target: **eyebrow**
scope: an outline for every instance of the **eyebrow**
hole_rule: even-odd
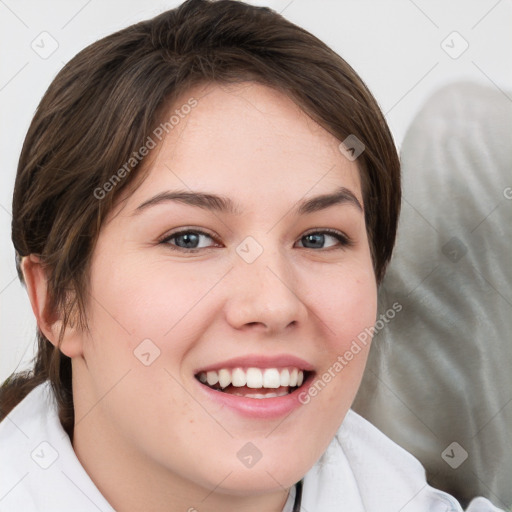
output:
[[[146,209],[156,205],[171,201],[179,202],[211,211],[239,216],[243,213],[242,209],[228,197],[219,195],[196,191],[192,192],[191,191],[167,191],[156,195],[139,205],[133,214],[137,214]],[[317,196],[299,201],[296,205],[294,211],[299,215],[308,214],[322,210],[337,204],[346,204],[354,206],[363,213],[363,207],[353,192],[344,187],[340,187],[334,192]]]

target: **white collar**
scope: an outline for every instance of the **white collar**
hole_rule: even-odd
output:
[[[50,384],[46,382],[32,390],[11,412],[0,424],[0,442],[1,456],[8,464],[2,463],[0,469],[0,510],[13,511],[33,512],[42,510],[56,512],[74,511],[79,512],[92,511],[115,512],[99,491],[83,468],[75,454],[69,438],[62,426],[58,417],[56,402]]]
[[[431,488],[426,482],[424,469],[414,457],[397,445],[364,419],[350,410],[338,432],[326,451],[305,477],[301,509],[310,512],[369,511],[390,512],[423,512],[432,510],[462,512],[460,505],[448,494]],[[55,399],[49,383],[44,383],[33,390],[0,424],[0,450],[2,461],[0,468],[0,510],[34,512],[40,510],[59,512],[114,511],[87,474],[76,456],[70,441],[59,421]],[[500,512],[486,500],[479,499],[479,508],[469,508],[468,512]],[[283,512],[292,511],[294,492],[287,501]]]
[[[345,510],[352,512],[378,511],[383,512],[406,512],[445,511],[462,512],[462,508],[454,498],[429,486],[426,481],[424,469],[417,459],[396,444],[354,411],[350,410],[344,420],[342,425],[326,451],[315,465],[306,475],[302,503],[305,510],[311,511],[334,512]]]

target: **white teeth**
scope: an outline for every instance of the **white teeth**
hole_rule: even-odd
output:
[[[241,396],[247,398],[254,398],[258,399],[271,398],[279,397],[287,395],[288,393],[285,389],[284,391],[267,393],[266,394],[256,393],[248,393],[244,395],[245,394],[234,392],[236,393],[232,393],[236,396]]]
[[[246,382],[247,387],[257,389],[263,387],[263,376],[262,371],[258,368],[249,368],[246,373],[247,383]]]
[[[231,375],[229,370],[225,369],[221,369],[218,374],[219,378],[219,385],[223,388],[224,388],[231,384]]]
[[[266,369],[263,374],[263,387],[268,388],[278,388],[281,386],[280,379],[280,375],[278,370],[274,368],[270,369]]]
[[[274,389],[301,386],[304,380],[304,372],[296,368],[285,368],[280,370],[276,368],[267,368],[263,369],[252,367],[245,370],[243,368],[225,369],[221,369],[217,371],[200,372],[197,377],[202,383],[212,387],[218,384],[219,387],[224,389],[230,385],[234,387],[242,387],[246,386],[253,389]],[[268,392],[265,396],[271,396]]]
[[[218,373],[214,371],[208,371],[206,375],[207,375],[207,382],[209,386],[211,386],[215,385],[218,381],[219,380]]]
[[[233,370],[232,377],[232,385],[235,387],[240,387],[245,386],[247,381],[245,372],[240,368],[236,368]]]
[[[295,367],[290,373],[290,375],[289,386],[294,387],[297,385],[298,371]]]

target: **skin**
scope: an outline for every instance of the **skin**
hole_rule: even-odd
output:
[[[61,350],[72,358],[76,421],[73,445],[77,456],[96,485],[116,510],[187,511],[281,511],[289,488],[304,476],[323,453],[350,407],[362,376],[369,348],[363,349],[318,395],[283,419],[250,419],[199,394],[194,372],[199,368],[238,356],[291,354],[309,362],[320,377],[376,317],[376,288],[363,212],[349,201],[307,215],[293,213],[297,202],[344,187],[350,190],[364,207],[357,164],[346,159],[337,148],[340,142],[308,117],[286,96],[264,86],[247,83],[228,87],[215,85],[197,87],[177,102],[178,107],[193,96],[199,103],[152,152],[148,177],[125,195],[103,226],[93,254],[90,272],[90,298],[87,308],[88,332],[67,328]],[[155,195],[177,189],[229,196],[244,213],[237,216],[169,200],[136,212],[137,207]],[[61,319],[45,315],[45,278],[36,256],[25,258],[23,267],[38,326],[56,344]],[[178,247],[184,238],[159,241],[182,228],[199,229],[214,237],[201,236],[199,249],[192,253]],[[305,232],[318,232],[329,228],[348,235],[353,244],[347,247],[327,233],[320,248],[312,248],[304,238]],[[235,250],[248,235],[254,238],[264,251],[249,265]],[[161,351],[159,357],[146,367],[133,352],[147,338]],[[263,455],[257,464],[247,469],[236,455],[247,442],[253,443]]]

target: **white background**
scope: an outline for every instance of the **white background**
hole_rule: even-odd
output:
[[[499,89],[512,100],[512,0],[449,1],[405,0],[380,1],[342,0],[270,0],[250,3],[269,6],[322,39],[350,63],[370,87],[385,113],[399,147],[410,121],[429,95],[444,84],[457,80],[471,80]],[[1,157],[0,186],[0,382],[16,369],[26,368],[33,354],[35,326],[26,293],[17,280],[14,262],[14,251],[10,240],[11,200],[17,162],[25,134],[35,110],[44,92],[59,69],[79,51],[93,41],[130,24],[148,18],[177,5],[178,1],[92,0],[0,0],[0,98],[1,120],[0,153]],[[47,50],[51,40],[41,32],[48,32],[58,44],[56,51],[47,58],[41,58],[32,48],[45,38]],[[457,36],[449,35],[457,31],[470,46],[456,60],[446,53],[441,44],[452,46],[454,53],[465,43]]]

